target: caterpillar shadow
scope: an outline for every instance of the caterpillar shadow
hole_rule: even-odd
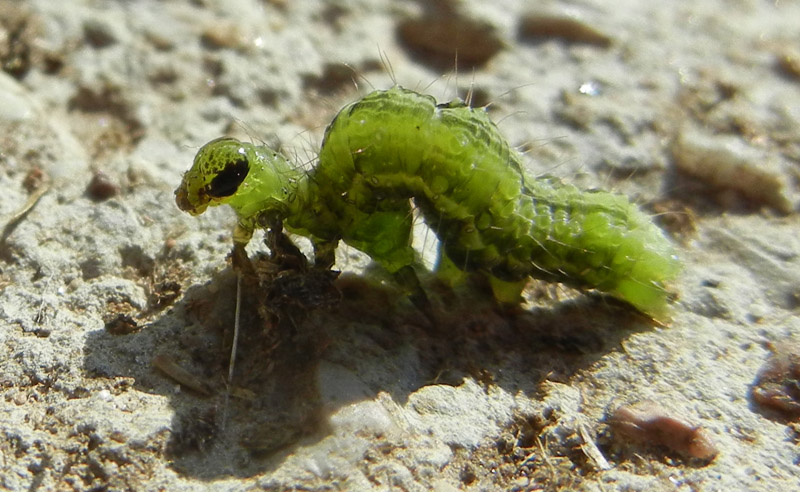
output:
[[[226,400],[226,382],[236,285],[235,274],[228,268],[205,285],[192,286],[170,310],[138,332],[118,337],[106,331],[95,332],[87,342],[85,369],[96,377],[132,378],[137,390],[168,397],[174,414],[163,453],[178,473],[203,480],[253,476],[277,469],[298,450],[331,436],[330,416],[343,407],[385,393],[402,407],[413,393],[428,385],[459,385],[468,377],[487,388],[496,386],[510,394],[524,393],[535,399],[539,393],[539,385],[543,380],[569,382],[576,373],[618,347],[633,332],[648,329],[647,323],[629,308],[611,304],[602,296],[583,296],[532,310],[500,311],[485,292],[451,293],[427,282],[436,313],[436,325],[419,312],[394,286],[352,275],[338,277],[298,276],[265,289],[252,286],[244,292],[234,386]],[[196,378],[199,388],[178,391],[176,383],[144,363],[157,355],[167,355]]]

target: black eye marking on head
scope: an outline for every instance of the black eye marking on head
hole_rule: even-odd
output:
[[[210,183],[207,190],[208,195],[214,198],[220,198],[229,196],[235,193],[249,171],[249,166],[247,158],[243,157],[238,160],[227,164],[224,170],[219,173]]]

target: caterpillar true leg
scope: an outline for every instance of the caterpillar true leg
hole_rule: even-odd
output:
[[[393,277],[398,284],[405,290],[411,301],[421,312],[427,316],[430,321],[435,321],[436,317],[429,299],[423,288],[415,271],[411,265],[407,265],[393,273]]]
[[[314,267],[324,269],[329,269],[335,264],[335,251],[339,241],[338,240],[312,240],[313,247],[315,258]]]

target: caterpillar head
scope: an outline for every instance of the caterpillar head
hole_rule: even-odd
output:
[[[248,217],[269,207],[281,208],[291,194],[296,184],[296,174],[283,156],[266,148],[227,137],[223,137],[211,141],[201,147],[194,159],[193,165],[184,175],[180,186],[175,190],[176,202],[180,209],[194,215],[202,214],[209,206],[228,204],[232,206],[240,217]]]

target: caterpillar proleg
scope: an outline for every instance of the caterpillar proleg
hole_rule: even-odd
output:
[[[317,267],[332,267],[334,251],[340,239],[364,252],[409,286],[417,281],[412,269],[414,254],[410,240],[412,224],[411,199],[440,240],[440,270],[454,267],[488,276],[500,301],[517,300],[525,281],[530,277],[601,291],[622,300],[658,320],[667,316],[669,296],[665,288],[678,273],[680,263],[670,242],[646,214],[624,196],[603,191],[583,191],[554,177],[531,177],[523,171],[521,156],[508,144],[484,110],[471,108],[459,100],[437,105],[433,97],[397,87],[384,91],[376,91],[342,109],[326,130],[317,165],[309,172],[294,167],[284,156],[265,147],[228,138],[215,139],[202,147],[175,193],[178,207],[196,216],[210,206],[230,204],[239,216],[233,242],[242,249],[258,227],[283,227],[313,240]]]

